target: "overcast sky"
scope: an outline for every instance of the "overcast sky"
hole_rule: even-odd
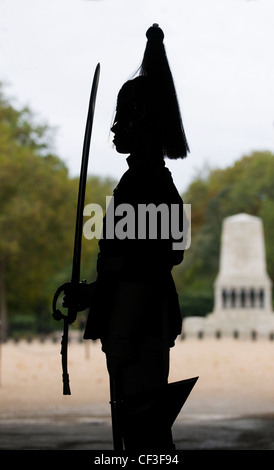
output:
[[[185,128],[191,151],[187,159],[174,162],[167,161],[178,189],[184,191],[195,175],[207,165],[211,167],[225,167],[254,150],[274,150],[274,0],[0,0],[0,80],[6,84],[5,93],[14,99],[14,106],[28,105],[36,114],[38,119],[56,128],[55,151],[65,162],[73,176],[79,174],[86,117],[92,79],[96,64],[100,61],[101,69],[90,154],[89,174],[119,178],[126,169],[125,156],[117,154],[109,139],[109,130],[114,112],[117,93],[122,85],[136,70],[140,64],[146,43],[145,32],[152,23],[159,23],[165,34],[165,44],[179,99]]]

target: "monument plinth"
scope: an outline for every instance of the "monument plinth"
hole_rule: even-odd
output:
[[[269,275],[267,274],[263,225],[260,218],[243,213],[223,219],[219,272],[214,284],[214,291],[215,295],[213,312],[204,318],[185,318],[183,328],[186,334],[202,331],[206,334],[237,334],[244,336],[251,334],[267,334],[274,333],[274,315],[272,311],[272,285]]]

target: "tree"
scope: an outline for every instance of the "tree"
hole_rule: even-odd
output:
[[[56,208],[61,205],[69,207],[71,196],[68,181],[68,172],[64,164],[49,151],[51,143],[49,139],[50,129],[44,125],[36,125],[32,114],[29,109],[16,110],[3,96],[2,90],[0,90],[0,229],[0,311],[2,323],[2,338],[7,336],[7,304],[12,310],[21,311],[35,307],[39,298],[38,291],[43,301],[43,285],[45,278],[53,273],[58,265],[57,250],[66,243],[66,232],[72,229],[70,217],[56,217]]]
[[[274,204],[274,155],[267,151],[261,152],[255,152],[243,157],[230,167],[223,169],[212,169],[197,177],[189,186],[183,197],[184,202],[191,204],[192,243],[190,248],[185,254],[185,260],[175,271],[175,276],[178,287],[182,293],[181,303],[185,309],[184,314],[188,315],[191,309],[191,301],[194,306],[199,305],[195,311],[200,315],[208,314],[207,306],[202,310],[202,305],[210,305],[209,298],[213,306],[213,282],[217,275],[219,267],[220,241],[223,218],[242,212],[261,217],[264,225],[268,273],[274,281],[274,263],[272,237],[274,226],[274,218],[273,214]]]

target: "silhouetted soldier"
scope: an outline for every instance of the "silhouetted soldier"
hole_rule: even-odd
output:
[[[115,189],[113,201],[114,226],[122,222],[124,213],[116,213],[117,207],[134,207],[134,236],[130,236],[132,227],[124,227],[128,237],[117,236],[117,231],[113,231],[113,238],[109,237],[106,216],[104,220],[103,235],[100,241],[97,268],[98,274],[95,293],[87,302],[90,308],[84,339],[100,338],[106,358],[109,375],[115,386],[116,399],[120,401],[119,422],[126,450],[165,451],[174,449],[171,430],[163,395],[168,380],[169,366],[169,352],[181,330],[181,318],[177,294],[171,272],[173,266],[182,262],[185,249],[174,249],[174,241],[170,225],[171,204],[180,208],[177,214],[182,230],[183,218],[183,202],[173,182],[170,171],[166,168],[164,157],[172,159],[185,158],[189,150],[183,127],[175,90],[163,42],[164,34],[157,24],[147,30],[147,43],[139,75],[124,84],[118,94],[116,113],[112,129],[116,150],[120,153],[129,155],[127,159],[128,168]],[[156,238],[149,238],[148,227],[145,236],[140,237],[140,221],[137,214],[141,204],[153,204],[158,207],[162,204],[168,207],[169,231],[165,239],[161,233],[161,223],[157,224]]]

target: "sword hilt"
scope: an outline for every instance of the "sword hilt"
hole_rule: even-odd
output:
[[[78,311],[77,307],[71,306],[73,307],[68,308],[68,312],[67,315],[63,314],[57,307],[57,303],[60,295],[63,291],[65,294],[65,290],[73,285],[74,284],[70,282],[66,282],[60,286],[59,287],[56,291],[53,298],[52,307],[53,315],[52,313],[53,318],[57,321],[63,320],[67,320],[69,324],[73,323],[75,320],[77,316]],[[85,281],[82,282],[85,283]]]

